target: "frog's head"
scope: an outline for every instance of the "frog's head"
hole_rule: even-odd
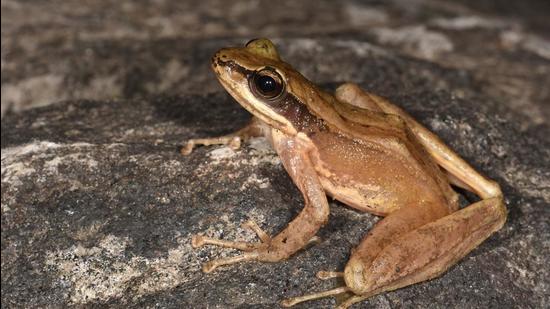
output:
[[[272,42],[266,39],[256,39],[247,43],[245,47],[220,49],[212,58],[212,67],[224,88],[244,107],[250,112],[272,127],[280,130],[287,134],[294,135],[305,126],[304,122],[309,121],[313,118],[305,104],[306,100],[311,100],[311,94],[315,95],[317,91],[311,83],[289,65],[281,60]]]

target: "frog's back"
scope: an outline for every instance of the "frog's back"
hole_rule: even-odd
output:
[[[315,132],[310,135],[311,140],[318,146],[312,157],[322,183],[327,193],[337,199],[355,208],[384,216],[407,204],[427,202],[442,203],[449,205],[452,211],[458,207],[456,194],[450,187],[447,180],[428,153],[415,141],[413,136],[397,135],[372,128],[363,130],[363,139],[351,138],[342,133],[328,130]]]

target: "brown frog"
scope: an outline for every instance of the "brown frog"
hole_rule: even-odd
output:
[[[303,195],[306,204],[299,215],[278,235],[270,238],[255,222],[249,221],[244,225],[256,232],[261,242],[256,243],[234,242],[195,235],[192,241],[194,248],[209,244],[242,250],[243,254],[235,257],[209,261],[202,270],[209,273],[219,266],[250,260],[277,262],[287,258],[313,240],[319,228],[326,223],[329,215],[328,195],[356,209],[384,217],[368,234],[354,250],[343,272],[319,271],[318,278],[343,277],[346,286],[282,301],[283,306],[291,306],[300,302],[347,292],[354,294],[339,306],[344,308],[379,293],[390,291],[439,276],[504,225],[507,213],[499,185],[475,170],[437,137],[400,108],[383,98],[349,83],[340,86],[333,95],[321,90],[280,58],[272,42],[264,38],[249,41],[245,47],[220,49],[212,59],[212,67],[222,85],[241,105],[254,115],[250,124],[237,132],[222,137],[190,140],[181,152],[188,155],[196,145],[227,144],[237,149],[243,141],[255,136],[265,136],[279,155],[286,170]],[[478,195],[481,200],[461,209],[458,204],[458,196],[451,185],[463,188]]]

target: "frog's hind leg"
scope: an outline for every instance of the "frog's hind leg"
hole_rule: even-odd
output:
[[[281,305],[285,307],[290,307],[302,302],[323,298],[350,292],[350,289],[345,286],[340,287],[329,290],[307,294],[296,297],[289,298],[281,301]],[[344,272],[328,271],[318,271],[316,275],[317,279],[326,280],[334,278],[340,278],[344,276]],[[346,308],[348,307],[343,307],[339,306],[339,308]]]
[[[281,305],[284,307],[290,307],[300,303],[308,301],[342,294],[350,292],[350,289],[346,287],[340,287],[334,289],[305,295],[297,297],[291,298],[281,301]],[[352,305],[356,303],[360,302],[372,296],[373,294],[367,295],[354,295],[350,297],[338,305],[335,309],[347,309]]]
[[[330,271],[318,271],[316,275],[317,278],[322,280],[326,280],[334,278],[339,278],[344,276],[344,272]]]
[[[286,299],[280,302],[283,307],[290,307],[303,302],[323,298],[341,294],[350,292],[349,287],[343,286],[336,288],[320,292],[313,293],[296,297]]]
[[[494,232],[501,228],[505,220],[505,215],[502,211],[502,197],[498,196],[492,198],[484,199],[465,208],[430,222],[408,232],[400,234],[380,244],[372,242],[369,236],[360,244],[348,263],[345,270],[345,277],[346,285],[355,293],[359,295],[371,295],[400,288],[437,277],[475,248]],[[417,213],[405,220],[414,220],[423,213]],[[393,213],[381,222],[392,220]]]
[[[346,286],[339,287],[329,290],[313,293],[291,298],[286,299],[281,301],[281,305],[285,307],[290,307],[303,302],[347,293],[351,293],[351,289]],[[371,293],[364,295],[353,295],[344,301],[339,304],[335,309],[345,309],[356,303],[360,302],[378,293],[375,291]],[[343,272],[325,271],[319,271],[316,276],[322,280],[332,279],[331,278],[343,277],[344,273]]]
[[[391,237],[391,231],[387,233],[380,229],[379,225],[392,221],[410,206],[391,214],[378,224],[370,235],[359,246],[346,266],[344,278],[348,287],[361,296],[393,290],[412,284],[437,277],[458,261],[505,224],[507,213],[499,185],[479,173],[467,163],[434,134],[424,127],[399,107],[380,97],[362,90],[355,84],[344,84],[337,90],[337,94],[347,92],[363,94],[352,96],[348,94],[347,98],[359,99],[367,97],[369,102],[374,102],[384,113],[397,115],[401,117],[420,143],[428,152],[439,166],[445,170],[451,183],[476,193],[482,200],[465,208],[432,220],[404,233],[398,233],[397,237]],[[396,222],[413,222],[430,213],[418,208],[419,211],[404,216]],[[373,234],[381,232],[382,243],[372,239]],[[340,100],[345,101],[346,96],[340,96]]]
[[[263,136],[265,133],[265,124],[255,117],[253,117],[249,124],[248,124],[243,128],[233,133],[227,135],[215,137],[207,138],[190,139],[186,142],[185,146],[181,148],[180,152],[184,155],[188,155],[194,150],[195,146],[202,145],[206,146],[213,145],[227,145],[233,149],[239,149],[241,145],[242,141],[246,141],[253,137]]]

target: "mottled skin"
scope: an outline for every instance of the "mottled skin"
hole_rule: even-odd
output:
[[[224,88],[244,107],[254,115],[252,123],[237,132],[223,137],[191,140],[181,152],[188,155],[195,145],[228,144],[235,148],[239,148],[241,140],[254,136],[266,136],[280,157],[285,168],[304,196],[305,206],[301,213],[278,235],[270,237],[251,221],[244,224],[257,233],[262,242],[256,243],[231,242],[200,236],[193,237],[193,245],[197,247],[206,244],[235,248],[246,252],[234,258],[214,260],[205,264],[203,270],[208,273],[219,266],[249,260],[276,262],[285,259],[308,244],[328,218],[329,212],[326,194],[354,208],[386,217],[375,226],[355,249],[343,272],[319,272],[318,277],[325,278],[343,276],[346,286],[332,290],[286,300],[281,304],[288,306],[304,301],[350,291],[354,295],[339,306],[344,308],[373,295],[437,277],[505,224],[507,213],[499,186],[476,171],[433,134],[398,107],[380,97],[364,91],[352,83],[339,86],[334,96],[319,89],[289,65],[281,60],[273,44],[268,39],[257,39],[240,48],[229,48],[218,51],[212,59],[212,67]],[[277,73],[283,88],[280,95],[267,99],[255,87],[253,76],[267,68]],[[478,194],[480,201],[459,210],[455,191],[451,187],[451,183]]]

